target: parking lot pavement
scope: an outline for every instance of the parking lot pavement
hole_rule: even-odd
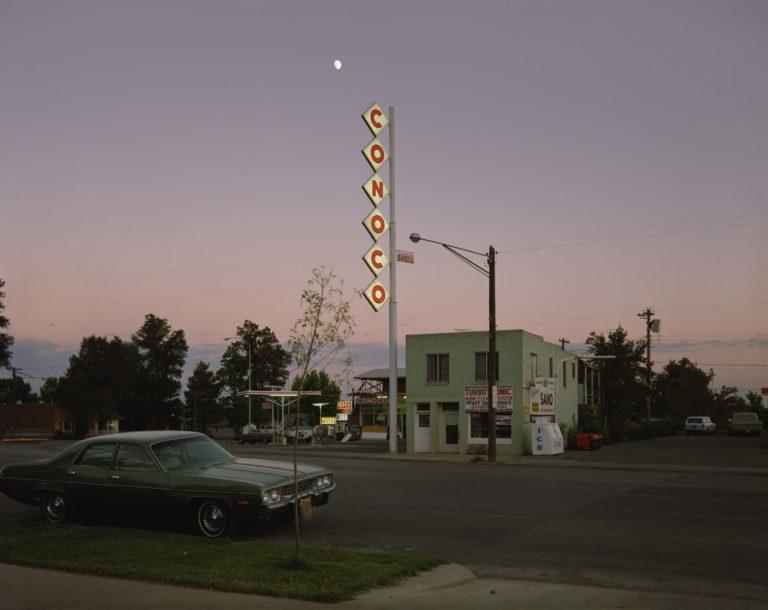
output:
[[[759,439],[755,437],[734,437],[716,434],[707,436],[674,436],[608,445],[597,451],[569,451],[564,455],[563,459],[589,463],[605,464],[616,463],[642,465],[658,465],[727,468],[768,468],[768,449],[759,446]]]

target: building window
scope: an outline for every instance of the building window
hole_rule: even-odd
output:
[[[488,413],[472,413],[470,416],[470,439],[479,440],[486,440],[488,437]],[[507,414],[496,414],[496,434],[498,439],[511,439],[511,415]]]
[[[551,356],[549,359],[549,377],[552,378],[553,376],[554,371],[553,366],[553,359]]]
[[[567,363],[564,361],[562,364],[562,370],[563,388],[567,387]]]
[[[572,365],[572,378],[575,378],[576,376],[576,362],[573,362]]]
[[[534,385],[535,379],[538,375],[538,357],[536,353],[530,353],[530,385]]]
[[[427,383],[449,382],[449,354],[427,354]]]
[[[488,352],[475,352],[475,382],[488,382],[487,373],[488,369],[487,362],[487,356]],[[499,355],[497,351],[495,361],[495,381],[499,381]]]
[[[61,431],[64,433],[73,433],[74,431],[74,422],[72,421],[62,421],[61,424]]]

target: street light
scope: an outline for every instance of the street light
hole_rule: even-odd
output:
[[[322,417],[322,408],[327,405],[331,403],[327,402],[317,402],[311,404],[319,408],[319,414],[318,425],[322,424],[321,423]]]
[[[239,337],[225,337],[225,341],[236,340],[245,344],[248,345],[248,391],[252,390],[252,366],[251,362],[252,352],[252,345],[250,341]],[[248,433],[251,433],[251,397],[249,394],[248,399]]]
[[[496,251],[492,244],[486,253],[475,251],[449,244],[425,238],[417,233],[411,233],[410,240],[414,243],[424,241],[440,245],[474,269],[489,278],[489,345],[487,359],[489,435],[488,440],[488,462],[496,462],[496,412],[493,402],[493,388],[496,381],[495,377],[496,371],[495,361],[496,357],[496,310],[495,287],[495,273]],[[460,252],[464,252],[485,258],[487,263],[487,269],[480,265]]]

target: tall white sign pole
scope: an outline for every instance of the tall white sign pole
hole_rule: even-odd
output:
[[[395,106],[389,106],[389,190],[390,218],[389,222],[390,276],[389,288],[390,292],[389,307],[389,453],[397,453],[398,447],[398,389],[397,318],[396,273],[397,262],[396,239],[396,209],[395,198],[396,194],[395,179]]]

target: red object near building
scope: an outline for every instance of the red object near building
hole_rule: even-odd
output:
[[[576,433],[571,435],[571,448],[579,449],[594,450],[601,449],[603,438],[601,434],[595,433]]]

